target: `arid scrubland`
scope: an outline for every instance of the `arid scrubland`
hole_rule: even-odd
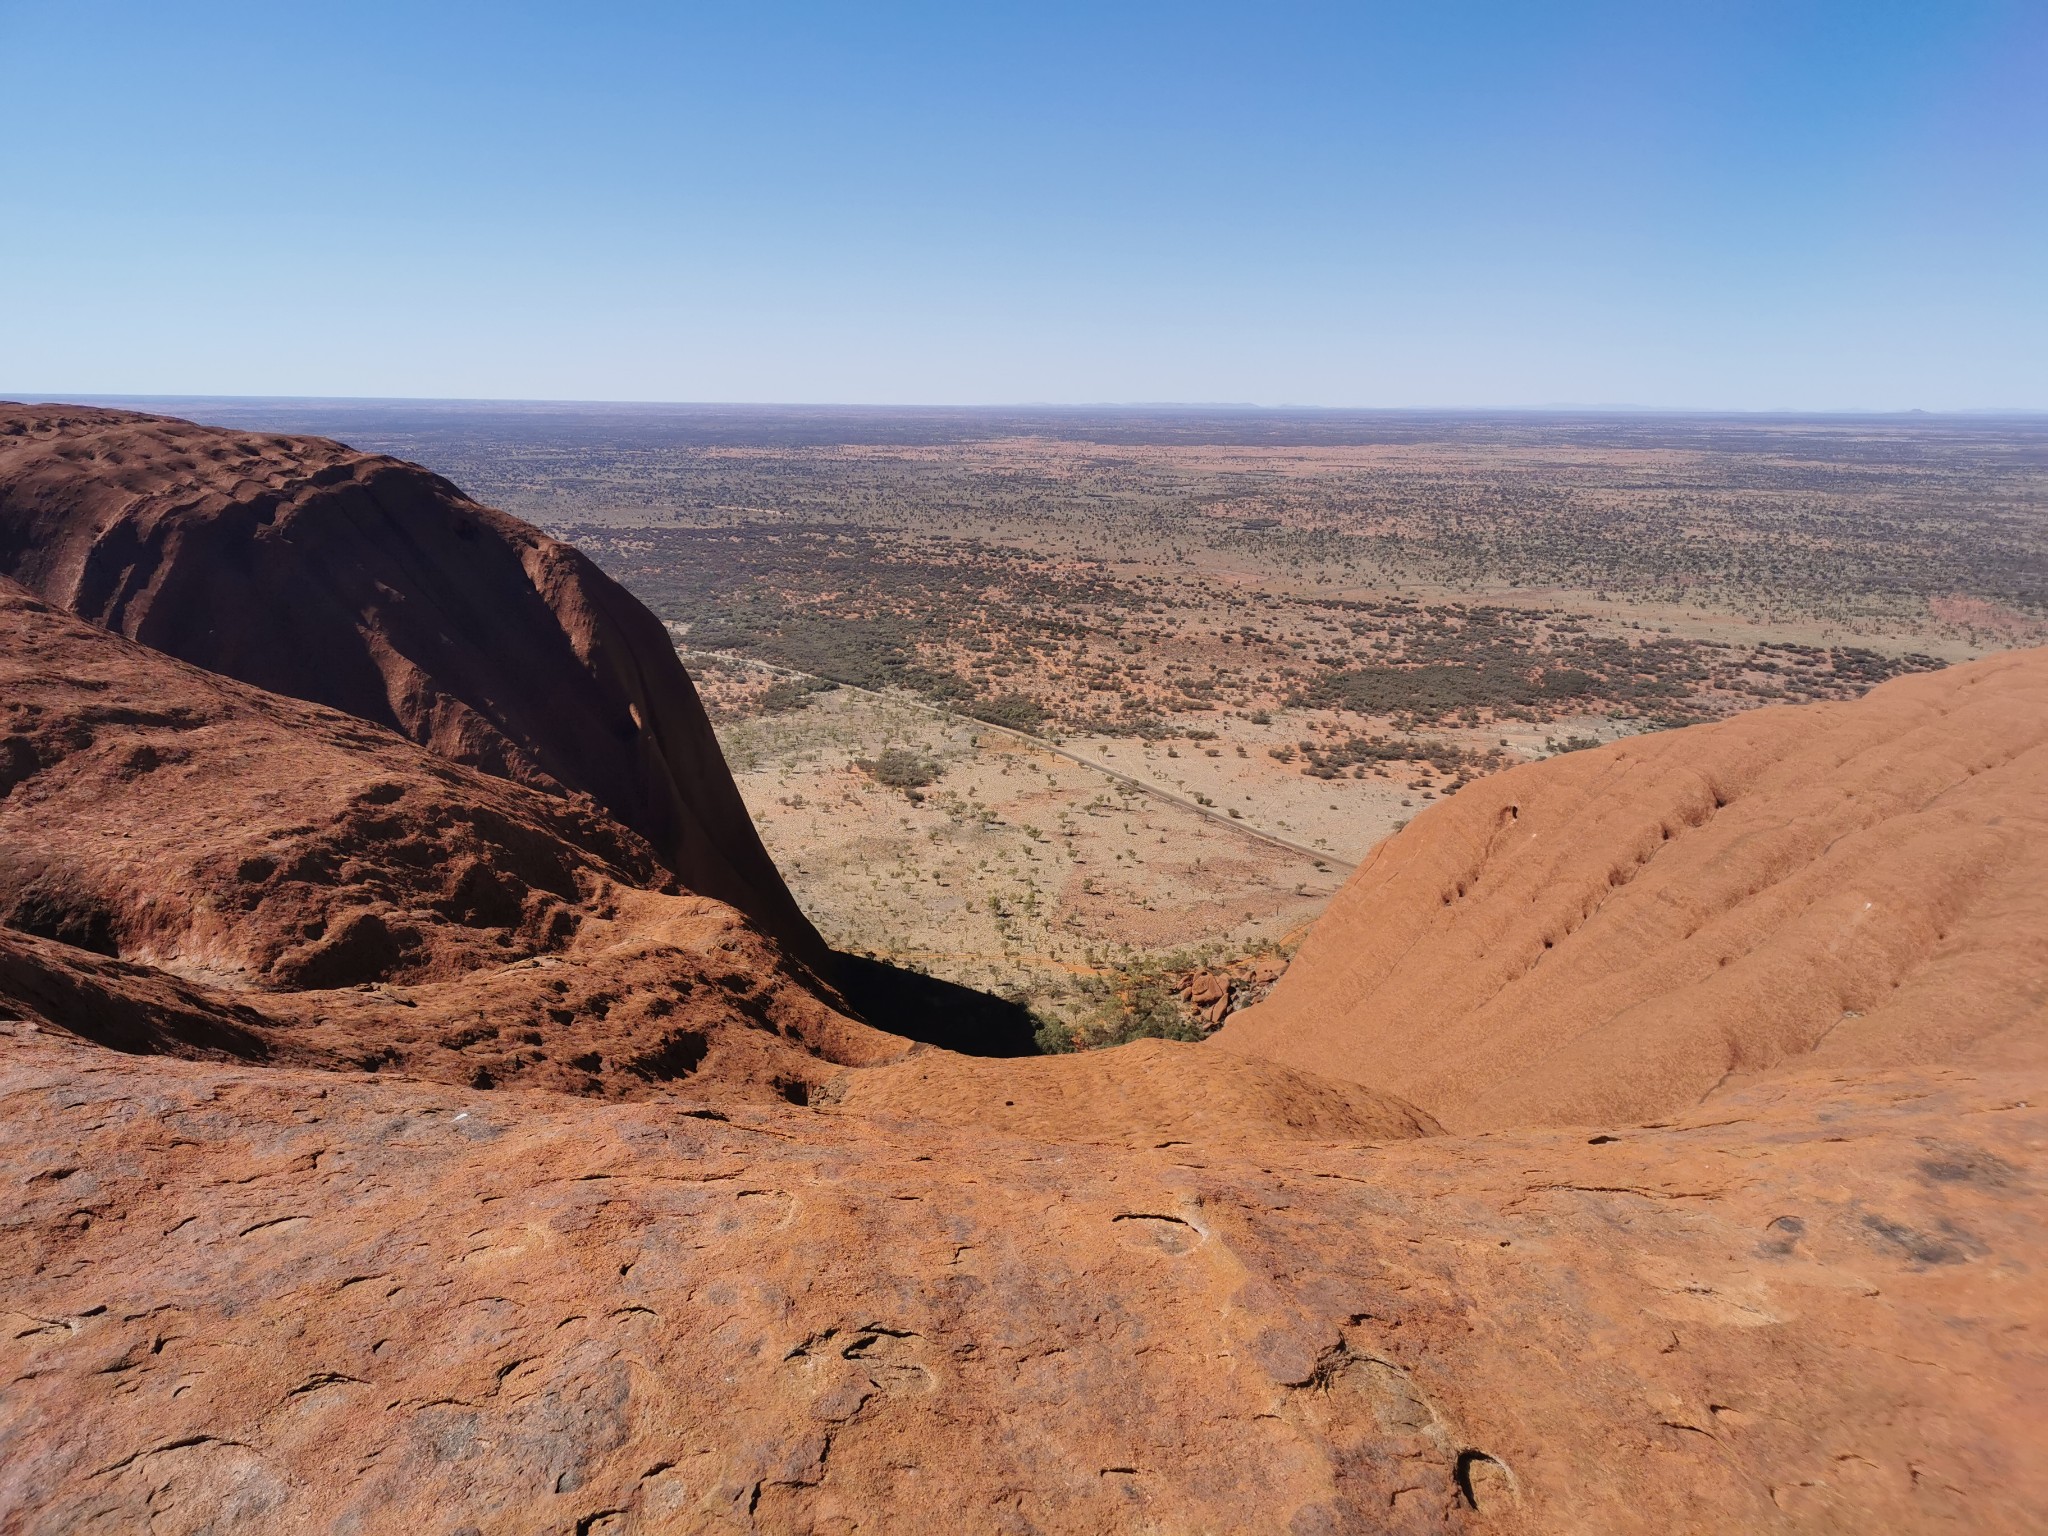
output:
[[[813,411],[734,408],[355,408],[353,419],[293,421],[423,460],[469,490],[577,542],[667,621],[703,692],[752,815],[793,890],[830,941],[1026,1001],[1059,1032],[1117,1015],[1139,1032],[1203,1028],[1190,1006],[1152,1006],[1194,967],[1284,951],[1353,864],[1421,807],[1487,773],[1534,757],[1770,704],[1853,698],[1888,677],[2048,637],[2048,432],[2038,422],[1928,418],[1727,418],[1126,411]]]

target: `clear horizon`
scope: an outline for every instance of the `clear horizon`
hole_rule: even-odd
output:
[[[0,197],[0,392],[22,396],[1014,408],[2033,414],[2048,400],[2048,11],[2026,3],[1726,5],[1707,17],[1618,5],[1315,6],[751,7],[382,5],[39,8],[0,0],[0,128],[15,151]]]
[[[2048,415],[2048,408],[1981,406],[1932,410],[1914,407],[1778,407],[1730,408],[1590,402],[1552,402],[1527,405],[1458,405],[1430,404],[1366,406],[1234,401],[994,400],[981,401],[683,400],[477,396],[178,394],[117,392],[57,394],[0,389],[0,401],[113,407],[188,404],[319,406],[446,406],[688,410],[1007,412],[1011,411],[1106,412],[1119,411],[1457,415],[1639,415],[1812,418],[1882,416],[1977,418],[2029,418]]]

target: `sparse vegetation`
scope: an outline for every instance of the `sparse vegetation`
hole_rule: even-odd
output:
[[[693,654],[743,656],[801,673],[720,698],[720,708],[770,712],[800,708],[816,690],[838,683],[874,690],[900,688],[965,715],[1022,732],[1216,740],[1215,716],[1234,707],[1248,724],[1271,723],[1278,708],[1336,712],[1407,730],[1504,722],[1549,723],[1595,714],[1643,728],[1711,719],[1756,703],[1854,696],[1889,675],[1937,664],[1932,656],[1839,644],[1733,643],[1593,624],[1563,608],[1383,595],[1342,598],[1283,588],[1257,600],[1201,577],[1164,577],[1134,562],[1072,561],[1016,545],[925,538],[855,527],[574,529],[577,538],[677,625]]]
[[[918,790],[930,785],[939,777],[940,769],[937,763],[906,748],[893,747],[883,750],[877,758],[857,760],[857,765],[879,784],[902,790]]]
[[[1029,733],[1036,733],[1045,722],[1048,712],[1044,705],[1024,693],[1010,692],[992,698],[967,704],[965,712],[975,718],[994,724]]]
[[[1843,698],[1975,646],[2048,641],[2048,510],[2039,433],[2020,424],[1302,416],[997,414],[831,418],[772,412],[643,420],[590,415],[572,439],[528,440],[518,419],[441,436],[414,416],[395,447],[575,539],[674,626],[769,845],[832,937],[973,985],[1015,991],[1052,1035],[1099,1043],[1176,1028],[1149,970],[1194,945],[1276,938],[1312,914],[1352,860],[1431,801],[1514,762],[1774,702]],[[971,720],[1008,727],[1099,766],[1067,765]],[[1104,769],[1156,787],[1171,803],[1101,775]]]
[[[810,677],[780,678],[768,686],[757,698],[756,707],[764,714],[790,713],[808,706],[819,693],[833,691],[839,684],[826,679]]]

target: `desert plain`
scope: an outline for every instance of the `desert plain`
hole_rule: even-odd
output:
[[[0,1267],[0,1531],[897,1532],[2038,1531],[2044,1506],[2043,1102],[2048,1102],[2048,676],[2043,427],[2022,418],[1438,418],[1404,414],[827,412],[179,401],[177,411],[0,405],[0,1179],[17,1192]]]
[[[833,943],[1016,1000],[1057,1040],[1202,1033],[1212,1022],[1177,990],[1192,971],[1286,956],[1356,862],[1423,808],[1484,774],[1567,750],[1777,703],[1853,698],[1888,677],[2045,641],[2048,435],[2030,418],[1624,416],[1155,410],[939,411],[214,402],[209,421],[323,432],[419,461],[586,550],[671,626],[755,822],[787,882]],[[890,784],[869,769],[893,749],[913,783]]]

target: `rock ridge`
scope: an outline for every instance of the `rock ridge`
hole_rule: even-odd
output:
[[[387,726],[453,761],[554,794],[586,794],[613,819],[638,833],[687,887],[735,906],[815,967],[825,964],[824,946],[775,871],[734,787],[695,691],[662,623],[580,553],[511,516],[473,502],[447,481],[418,467],[323,439],[226,431],[168,418],[80,407],[0,405],[0,573],[95,624],[212,671]]]

